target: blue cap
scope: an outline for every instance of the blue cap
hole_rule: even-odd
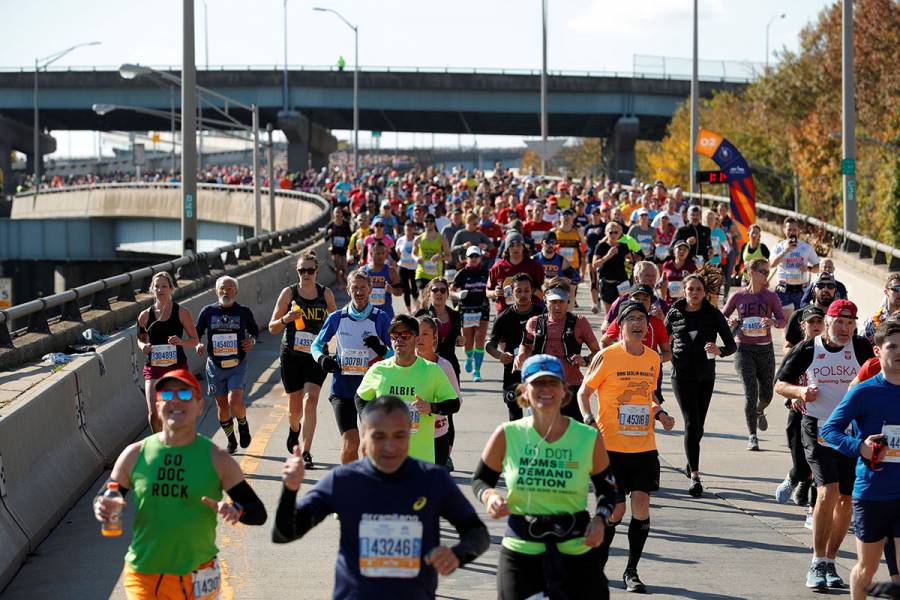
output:
[[[540,377],[546,376],[550,376],[564,382],[564,377],[563,366],[559,359],[554,356],[546,354],[540,354],[529,357],[524,363],[521,371],[523,382],[528,383]]]
[[[378,216],[372,220],[372,225],[379,224],[379,223],[384,225],[385,221],[382,217]]]

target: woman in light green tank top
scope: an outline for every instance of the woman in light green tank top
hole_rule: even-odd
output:
[[[489,440],[473,479],[476,494],[493,518],[508,517],[498,568],[499,598],[526,598],[542,593],[554,597],[563,594],[568,598],[608,598],[608,591],[600,548],[606,522],[615,502],[615,490],[603,441],[596,428],[578,422],[560,413],[563,405],[574,400],[564,381],[562,363],[553,356],[537,354],[524,362],[517,401],[524,408],[530,409],[531,415],[499,426]],[[589,484],[593,481],[599,492],[596,513],[588,513]],[[502,470],[508,491],[505,497],[494,487]]]
[[[430,214],[425,216],[425,231],[416,238],[413,243],[414,253],[417,258],[417,265],[415,273],[416,284],[420,292],[431,279],[443,275],[444,269],[444,261],[450,259],[450,250],[449,245],[445,238],[436,231],[435,217]]]

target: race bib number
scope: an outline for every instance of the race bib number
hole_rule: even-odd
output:
[[[559,247],[559,253],[565,258],[571,262],[575,255],[575,247]]]
[[[346,375],[357,375],[361,376],[365,374],[368,368],[369,356],[369,350],[365,349],[344,349],[340,357],[342,373]]]
[[[513,290],[512,279],[513,278],[509,277],[504,280],[504,283],[502,289],[504,299],[507,304],[512,304],[514,301],[514,295]]]
[[[789,285],[803,285],[806,281],[805,274],[801,267],[797,266],[786,266],[783,270],[783,282]]]
[[[152,345],[150,356],[150,365],[154,367],[167,367],[176,364],[177,360],[177,349],[175,345],[169,344],[161,344],[159,345]]]
[[[332,246],[339,248],[343,248],[346,244],[346,238],[342,236],[334,236],[332,239]]]
[[[762,324],[762,317],[747,317],[742,320],[742,332],[745,336],[752,337],[761,337],[767,335],[768,331],[768,328]]]
[[[311,333],[303,331],[295,332],[293,350],[297,352],[311,353],[311,345],[316,336]]]
[[[647,436],[650,424],[650,406],[646,405],[628,404],[623,404],[619,406],[619,434],[626,436]]]
[[[419,574],[421,561],[423,524],[418,520],[384,519],[361,519],[359,525],[359,562],[360,573],[366,577],[405,578],[415,578]]]
[[[191,581],[192,579],[193,597],[197,600],[204,600],[217,598],[219,594],[221,582],[220,570],[218,560],[214,558],[212,566],[192,572]]]
[[[218,357],[233,356],[238,354],[238,337],[236,333],[228,333],[224,334],[214,334],[212,337],[212,352],[213,356]]]
[[[385,303],[386,293],[386,288],[372,288],[370,295],[370,303],[376,306],[380,306]]]
[[[438,262],[434,260],[429,259],[424,261],[423,266],[423,271],[426,275],[437,276],[438,274]]]
[[[665,260],[669,254],[669,250],[668,246],[663,245],[659,245],[655,247],[655,251],[654,253],[656,260],[661,261]]]
[[[684,285],[683,281],[672,281],[668,283],[668,290],[671,297],[679,298],[684,296]]]
[[[884,436],[887,443],[887,450],[883,459],[883,462],[900,463],[900,425],[889,425],[885,424],[882,429],[882,433]]]
[[[653,246],[652,242],[639,242],[641,249],[642,253],[646,256],[650,256],[653,251]]]
[[[540,244],[543,240],[547,233],[546,231],[532,231],[531,236],[535,243]]]
[[[411,419],[411,425],[410,434],[414,435],[418,433],[420,428],[421,416],[414,406],[409,403],[408,408]]]
[[[476,312],[463,312],[463,328],[474,328],[479,326],[481,319],[481,312],[480,310]]]
[[[416,268],[416,261],[412,254],[405,252],[401,254],[399,263],[400,267],[411,270]]]
[[[616,286],[617,291],[619,295],[623,295],[627,293],[630,289],[632,284],[627,280],[620,283]]]

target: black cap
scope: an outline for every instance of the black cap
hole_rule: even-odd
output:
[[[550,231],[548,232],[547,232],[542,241],[551,241],[556,242],[557,240],[557,236],[555,232],[554,231]]]
[[[824,318],[825,314],[823,310],[816,306],[811,305],[804,308],[800,316],[800,321],[805,322],[813,318]]]
[[[647,284],[634,284],[629,290],[628,294],[629,298],[634,295],[642,293],[646,294],[652,298],[655,295],[653,287]]]
[[[633,301],[629,300],[624,302],[619,306],[616,321],[617,323],[621,323],[629,313],[637,311],[644,315],[645,317],[649,318],[649,314],[647,309],[642,302]]]
[[[401,314],[394,317],[389,326],[389,333],[393,332],[399,327],[404,327],[410,331],[415,335],[419,335],[419,324],[416,318],[408,314]]]

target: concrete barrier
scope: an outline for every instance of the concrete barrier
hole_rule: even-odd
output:
[[[83,429],[89,440],[98,450],[106,466],[112,465],[126,443],[136,437],[147,424],[141,367],[144,358],[137,349],[133,329],[118,334],[97,349],[104,361],[105,371],[101,376],[100,362],[96,356],[90,355],[77,359],[64,369],[75,374],[83,409]]]
[[[88,484],[99,475],[103,467],[103,459],[80,428],[82,405],[76,375],[72,372],[62,372],[25,393],[25,397],[13,403],[10,410],[0,421],[0,454],[2,458],[6,493],[4,504],[29,539],[29,549],[34,550],[68,509],[84,492]]]
[[[101,376],[97,356],[79,357],[60,371],[13,402],[0,419],[0,459],[5,477],[3,487],[6,494],[0,507],[0,590],[12,579],[28,550],[34,550],[106,466],[110,466],[124,447],[146,427],[146,413],[141,372],[144,359],[135,342],[136,327],[132,326],[113,335],[112,339],[98,348],[105,361],[105,374]],[[239,302],[251,309],[261,329],[265,329],[280,290],[297,279],[295,270],[297,254],[293,253],[239,276]],[[216,293],[209,288],[180,302],[195,318],[203,306],[216,301]],[[187,351],[189,365],[194,372],[201,372],[205,363],[192,351]],[[322,257],[323,284],[333,282],[333,275]],[[319,242],[312,247],[324,253],[325,242]]]

